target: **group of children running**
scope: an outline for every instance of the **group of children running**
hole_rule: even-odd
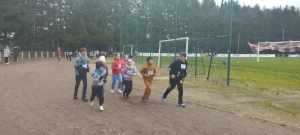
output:
[[[99,108],[102,112],[104,109],[103,105],[104,101],[104,88],[107,81],[108,72],[108,68],[106,65],[105,57],[101,56],[95,64],[96,68],[92,71],[92,92],[89,100],[86,97],[87,81],[87,77],[86,75],[89,70],[88,63],[89,65],[89,60],[87,56],[87,48],[81,48],[80,53],[76,59],[74,65],[76,78],[76,82],[74,92],[74,100],[78,99],[77,95],[79,86],[81,79],[83,82],[83,88],[81,100],[87,102],[88,100],[93,107],[93,101],[97,95],[99,99]],[[114,94],[114,87],[117,79],[118,81],[118,92],[121,93],[123,98],[128,98],[132,90],[132,78],[136,75],[137,71],[136,65],[134,62],[134,56],[124,55],[123,60],[120,60],[120,54],[116,54],[111,66],[112,72],[112,82],[110,92]],[[174,88],[177,85],[179,93],[178,100],[178,107],[185,107],[182,101],[183,91],[183,83],[185,78],[187,74],[187,68],[186,53],[182,51],[179,55],[179,59],[173,62],[169,67],[169,87],[165,91],[162,96],[162,101],[165,102],[168,95]],[[156,69],[153,65],[153,58],[148,56],[147,60],[147,64],[140,70],[140,74],[142,75],[146,88],[141,100],[145,103],[148,103],[150,95],[152,88],[152,83],[153,79],[156,75]]]

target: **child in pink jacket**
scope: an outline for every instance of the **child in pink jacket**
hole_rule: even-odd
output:
[[[122,78],[124,79],[125,89],[122,95],[123,98],[129,98],[129,94],[131,93],[132,89],[132,78],[133,76],[136,72],[132,64],[132,60],[129,59],[127,62],[127,63],[122,73]]]

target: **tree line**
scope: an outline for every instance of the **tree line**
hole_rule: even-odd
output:
[[[3,33],[0,32],[0,45],[12,44],[17,45],[24,50],[29,50],[54,51],[58,46],[67,51],[74,51],[81,47],[86,47],[91,50],[112,51],[120,51],[120,44],[141,44],[158,43],[159,40],[170,39],[176,37],[213,38],[216,42],[216,52],[223,53],[227,53],[228,37],[216,38],[216,36],[228,35],[229,27],[230,3],[224,1],[222,8],[216,4],[214,0],[110,0],[0,0],[0,29]],[[252,7],[240,4],[237,0],[233,2],[233,20],[232,53],[237,52],[238,36],[240,35],[239,46],[239,53],[252,53],[250,48],[246,42],[255,43],[265,41],[300,40],[299,32],[300,28],[300,15],[299,8],[292,6],[284,6],[274,7],[270,9],[256,5]],[[217,23],[220,19],[219,32],[216,34]],[[175,31],[175,23],[177,19],[177,34]],[[222,12],[219,19],[220,8]],[[207,47],[209,52],[210,47]]]

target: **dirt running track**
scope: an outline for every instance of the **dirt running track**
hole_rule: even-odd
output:
[[[233,135],[237,134],[242,135],[293,135],[300,134],[300,129],[281,125],[269,122],[265,122],[255,119],[198,105],[188,104],[186,108],[180,108],[176,106],[176,100],[171,99],[166,102],[161,102],[161,95],[156,94],[152,94],[149,103],[145,104],[141,102],[141,96],[144,92],[140,90],[133,90],[130,100],[121,98],[121,94],[114,93],[114,94],[109,93],[107,84],[105,95],[104,111],[98,111],[98,102],[94,102],[94,106],[92,108],[88,102],[83,102],[80,100],[73,100],[73,91],[75,83],[73,62],[68,62],[63,60],[59,62],[55,59],[41,59],[37,60],[22,61],[17,65],[12,64],[8,65],[0,64],[0,85],[0,135],[50,135],[54,134],[59,135],[89,135],[93,134],[124,135],[135,135],[140,134],[163,135],[167,134],[176,135],[190,134],[193,135],[199,134],[210,135]],[[87,98],[91,93],[91,79],[89,75],[88,83]],[[81,96],[82,88],[82,83],[79,90],[79,97]],[[108,84],[112,83],[109,78]],[[91,67],[95,66],[92,62]]]

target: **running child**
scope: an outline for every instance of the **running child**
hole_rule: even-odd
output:
[[[103,92],[104,77],[105,75],[103,74],[104,66],[102,62],[98,61],[96,63],[96,67],[93,73],[92,74],[93,83],[92,86],[92,92],[90,98],[90,105],[93,106],[93,101],[96,96],[96,94],[99,99],[99,108],[102,112],[104,110],[103,106],[104,100],[104,90]]]
[[[121,89],[120,91],[122,83],[121,68],[120,54],[115,54],[115,59],[112,63],[111,70],[112,68],[112,82],[110,92],[113,93],[114,93],[114,89],[117,78],[118,80],[118,92],[121,93],[122,93]]]
[[[147,103],[149,99],[152,87],[152,82],[155,75],[156,77],[156,69],[153,65],[153,58],[151,57],[149,57],[145,60],[147,60],[147,65],[143,67],[140,71],[140,72],[143,77],[143,78],[146,88],[143,96],[142,99],[144,103]]]
[[[169,86],[163,94],[162,97],[162,101],[164,101],[165,103],[167,95],[173,90],[176,85],[177,85],[178,91],[179,92],[178,97],[178,104],[176,104],[180,107],[185,107],[185,103],[184,105],[182,101],[183,91],[183,83],[185,78],[187,74],[186,70],[187,70],[188,63],[186,60],[186,53],[184,52],[180,52],[179,55],[179,59],[173,62],[169,67]]]
[[[132,78],[133,76],[136,72],[132,64],[132,60],[129,59],[127,62],[127,64],[124,69],[122,73],[122,77],[124,81],[125,86],[125,90],[123,92],[122,97],[125,98],[129,98],[129,94],[131,93],[132,89]]]

